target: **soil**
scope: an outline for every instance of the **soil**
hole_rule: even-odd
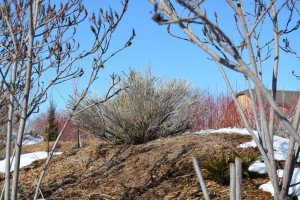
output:
[[[210,134],[208,135],[186,135],[160,139],[141,145],[114,145],[100,141],[96,142],[87,142],[83,148],[76,148],[76,143],[61,143],[60,151],[65,150],[62,155],[53,157],[43,181],[39,198],[50,199],[85,199],[94,200],[133,199],[185,199],[204,199],[191,161],[192,155],[197,158],[201,167],[201,162],[210,158],[215,155],[228,154],[234,149],[238,151],[246,151],[253,152],[258,150],[253,148],[245,149],[236,149],[237,145],[250,140],[250,136],[243,136],[236,134]],[[20,175],[19,192],[19,199],[32,199],[35,191],[37,180],[43,167],[45,160],[39,160],[28,166],[21,169]],[[264,174],[255,178],[243,180],[243,199],[272,199],[271,194],[258,189],[259,185],[268,182],[268,178]],[[229,199],[229,187],[220,185],[209,178],[203,169],[203,173],[211,199]],[[46,143],[39,143],[41,144],[24,147],[24,152],[42,150],[46,150]],[[3,184],[4,176],[2,173],[0,177],[1,184]]]

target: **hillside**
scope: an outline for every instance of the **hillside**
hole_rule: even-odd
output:
[[[63,144],[61,145],[65,152],[62,155],[54,157],[45,176],[41,190],[45,199],[161,199],[203,199],[191,161],[191,156],[196,156],[200,162],[213,156],[230,153],[237,145],[250,140],[251,136],[243,136],[236,134],[209,134],[207,135],[187,135],[161,139],[153,141],[143,145],[130,146],[126,145],[113,145],[102,142],[95,142],[80,149],[76,149],[74,144]],[[21,170],[20,181],[20,199],[32,199],[37,180],[43,164],[45,160],[39,160]],[[272,199],[270,194],[258,189],[259,185],[268,181],[265,175],[259,178],[248,180],[243,180],[243,199]],[[208,190],[212,199],[229,199],[229,187],[222,186],[209,179],[204,170],[204,174]],[[28,146],[24,148],[26,152],[41,150],[45,150],[45,143],[34,146]],[[2,185],[5,177],[1,175],[1,183]],[[257,151],[249,148],[242,151]],[[66,145],[70,146],[70,150],[67,151]]]

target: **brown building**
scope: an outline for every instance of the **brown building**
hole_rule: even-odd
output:
[[[298,91],[291,91],[281,90],[277,90],[276,95],[276,101],[279,106],[280,107],[285,111],[292,109],[296,104],[298,99],[300,96],[300,92]],[[252,109],[251,100],[249,90],[245,90],[236,94],[237,99],[240,103],[243,109],[245,110]],[[255,90],[253,89],[252,88],[252,92],[255,97]],[[271,93],[271,90],[268,91]]]

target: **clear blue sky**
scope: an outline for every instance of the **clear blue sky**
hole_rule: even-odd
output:
[[[207,55],[197,46],[187,42],[173,38],[167,33],[166,26],[160,26],[153,22],[151,18],[152,5],[146,0],[130,0],[128,10],[115,35],[110,48],[114,49],[124,44],[131,33],[133,27],[136,33],[136,37],[133,42],[132,46],[116,56],[112,60],[107,63],[106,68],[100,76],[100,81],[95,84],[92,89],[100,94],[102,89],[108,84],[109,74],[113,72],[120,73],[123,71],[128,71],[129,67],[136,69],[145,67],[150,64],[153,68],[154,72],[166,78],[181,78],[191,82],[193,86],[202,89],[209,87],[211,90],[226,91],[226,87],[217,66],[211,61],[207,59]],[[295,78],[291,73],[293,69],[300,74],[300,61],[296,59],[286,59],[283,52],[280,62],[278,88],[288,90],[298,90],[300,87],[300,81]],[[217,0],[210,0],[207,9],[208,14],[213,14],[214,11],[219,12],[219,22],[228,32],[230,36],[234,37],[235,32],[232,32],[234,27],[226,24],[233,21],[233,16],[228,7],[223,1]],[[119,8],[119,0],[103,0],[99,1],[84,0],[89,13],[97,12],[99,7],[105,8],[109,3],[114,8]],[[228,76],[233,85],[234,89],[238,91],[245,89],[245,83],[242,75],[229,71]],[[271,88],[272,65],[267,63],[264,67],[264,76],[266,80],[266,85]],[[81,43],[82,46],[88,44],[91,33],[88,27],[84,30],[79,30]],[[57,92],[65,96],[67,90],[71,95],[71,86],[66,85],[63,87],[57,87],[53,90],[53,94],[58,97]],[[88,65],[89,61],[81,61],[81,64]],[[294,46],[299,46],[299,38],[294,42],[298,42]],[[57,98],[58,103],[60,108],[61,104]],[[279,16],[284,18],[287,16]]]

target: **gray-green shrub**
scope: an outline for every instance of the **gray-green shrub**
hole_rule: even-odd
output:
[[[111,100],[87,110],[79,114],[75,119],[87,129],[102,139],[116,143],[137,144],[144,143],[161,137],[165,137],[186,131],[189,127],[189,120],[193,115],[194,107],[199,102],[199,98],[186,81],[172,79],[174,80],[163,81],[163,79],[153,75],[149,68],[143,72],[139,71],[131,71],[130,77],[123,77],[122,83],[125,88],[122,92],[118,94]],[[93,94],[88,96],[83,102],[82,107],[90,104],[100,99],[99,95]]]

